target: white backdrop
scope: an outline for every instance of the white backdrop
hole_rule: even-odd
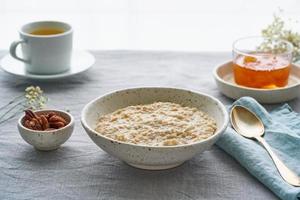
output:
[[[248,35],[255,35],[259,34],[261,29],[272,21],[272,14],[280,8],[284,10],[286,16],[300,21],[300,0],[72,0],[0,0],[0,21],[1,27],[0,32],[1,36],[0,49],[7,49],[12,41],[18,38],[17,29],[23,24],[31,21],[42,20],[60,20],[68,22],[72,24],[75,30],[75,39],[74,43],[76,48],[85,49],[131,49],[154,50],[195,51],[226,51],[231,50],[231,44],[234,39]],[[299,30],[300,23],[295,28]]]

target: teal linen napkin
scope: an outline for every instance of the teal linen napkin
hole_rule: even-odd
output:
[[[288,167],[299,175],[300,175],[300,114],[293,111],[287,103],[269,113],[254,99],[250,97],[243,97],[232,104],[235,105],[241,105],[247,107],[259,116],[265,125],[265,133],[264,138],[280,158]],[[254,176],[264,184],[278,196],[284,200],[300,200],[300,187],[295,187],[290,185],[283,180],[266,150],[255,140],[247,139],[238,134],[229,126],[225,132],[217,142],[217,145],[232,156]]]

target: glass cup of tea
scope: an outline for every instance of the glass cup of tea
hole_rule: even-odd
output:
[[[273,89],[283,87],[287,85],[290,72],[291,68],[293,45],[287,41],[278,39],[267,38],[258,36],[253,36],[251,37],[247,37],[236,40],[233,44],[233,69],[235,82],[239,85],[255,88],[269,89]]]

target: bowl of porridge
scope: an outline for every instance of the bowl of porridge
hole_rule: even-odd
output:
[[[84,107],[81,117],[81,122],[85,130],[94,143],[111,155],[124,161],[130,165],[139,168],[153,170],[158,170],[172,168],[181,164],[211,147],[225,130],[228,123],[228,115],[225,106],[217,99],[209,95],[189,90],[174,88],[150,87],[144,88],[134,88],[117,91],[101,96],[93,100]]]

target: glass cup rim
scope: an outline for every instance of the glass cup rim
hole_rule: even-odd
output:
[[[284,43],[287,44],[288,48],[287,51],[280,53],[273,53],[271,54],[277,55],[281,55],[292,54],[293,50],[293,46],[292,43],[286,40],[282,39],[276,39],[268,37],[258,36],[248,36],[244,37],[241,37],[233,41],[232,47],[233,51],[239,54],[245,55],[248,56],[254,55],[253,54],[245,52],[244,51],[237,48],[236,45],[238,42],[249,39],[269,39],[279,41]]]

